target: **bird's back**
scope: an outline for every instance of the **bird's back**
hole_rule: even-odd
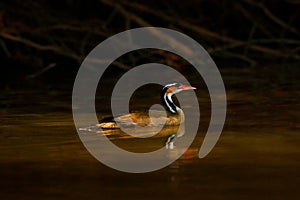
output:
[[[180,123],[180,119],[179,115],[172,115],[166,116],[165,112],[163,111],[151,111],[151,114],[152,118],[150,118],[148,114],[140,112],[134,112],[129,114],[123,115],[117,116],[119,117],[113,118],[111,117],[102,119],[98,125],[96,125],[104,129],[114,129],[119,128],[117,124],[118,123],[125,127],[142,126],[158,126],[162,125],[171,126],[178,126]]]

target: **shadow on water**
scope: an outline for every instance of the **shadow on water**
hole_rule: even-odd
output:
[[[273,81],[278,75],[264,69],[253,71],[246,69],[222,71],[227,90],[228,102],[228,109],[225,127],[220,139],[211,153],[203,159],[198,159],[198,154],[210,117],[209,111],[210,107],[200,103],[201,117],[199,132],[196,139],[188,150],[184,152],[183,156],[169,166],[154,172],[142,174],[132,174],[116,171],[102,164],[90,155],[81,142],[74,127],[69,101],[50,100],[47,95],[42,99],[43,92],[29,91],[16,91],[1,97],[0,152],[1,196],[5,199],[101,199],[167,199],[198,199],[203,198],[218,199],[296,199],[300,197],[299,187],[300,181],[300,122],[300,104],[299,100],[300,92],[300,85],[295,73],[290,69],[286,71],[280,68],[281,72],[285,78],[278,81]],[[109,136],[115,144],[134,152],[145,152],[160,148],[164,145],[166,138],[162,137],[154,137],[143,142],[139,140],[126,137],[118,137],[110,132]],[[176,148],[169,151],[170,158],[177,155],[181,150]],[[207,101],[199,95],[199,102]],[[148,98],[142,99],[145,103]],[[104,134],[98,137],[106,137]]]

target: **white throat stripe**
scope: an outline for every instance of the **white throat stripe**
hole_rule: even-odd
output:
[[[172,104],[173,102],[171,98],[172,94],[171,92],[170,94],[166,95],[168,96],[164,95],[164,100],[167,106],[171,112],[176,113],[176,112],[170,105],[168,101],[168,100],[169,100]],[[169,99],[167,100],[167,97]]]

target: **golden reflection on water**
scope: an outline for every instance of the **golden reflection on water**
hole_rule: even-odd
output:
[[[150,198],[162,197],[169,198],[216,198],[220,195],[228,199],[236,198],[251,199],[259,197],[267,198],[270,192],[280,199],[280,197],[288,197],[292,198],[298,195],[298,186],[300,182],[300,138],[298,130],[289,129],[289,127],[274,125],[275,128],[251,126],[245,129],[237,128],[246,125],[239,122],[233,125],[232,132],[227,125],[219,141],[211,153],[203,159],[198,158],[199,147],[204,135],[200,133],[190,148],[177,160],[169,166],[156,172],[141,174],[129,174],[115,171],[103,165],[93,158],[82,145],[72,124],[72,116],[61,113],[50,113],[46,115],[14,115],[15,122],[1,126],[1,188],[4,189],[6,197],[28,199],[45,197],[45,199],[55,196],[56,199],[71,198],[94,198],[98,197],[113,198],[120,198],[125,195],[129,195],[133,199],[142,198],[145,194],[152,194]],[[126,148],[136,150],[145,145],[135,146],[133,140],[128,138],[120,139],[113,138]],[[166,138],[158,137],[149,141],[145,149],[160,148]],[[176,148],[168,151],[168,157],[173,158],[181,151]],[[234,117],[229,115],[229,120]],[[263,124],[259,120],[258,125]]]
[[[299,88],[294,86],[289,90],[285,87],[281,88],[249,90],[245,89],[227,90],[228,106],[226,123],[220,139],[210,154],[204,158],[200,160],[198,154],[210,117],[209,111],[211,107],[205,106],[206,102],[201,104],[201,121],[197,137],[189,149],[177,160],[169,166],[155,172],[140,174],[130,174],[116,171],[102,164],[92,157],[82,144],[74,127],[70,108],[64,108],[65,112],[45,111],[44,107],[38,107],[34,105],[16,108],[11,107],[1,110],[0,133],[0,186],[2,199],[125,199],[236,199],[298,199],[300,195],[299,189],[300,181],[300,113]],[[117,136],[113,132],[99,137],[109,137],[115,144],[134,152],[147,152],[163,147],[166,140],[164,136],[149,138],[145,144],[126,136]],[[167,156],[171,159],[182,153],[180,148],[169,149]],[[199,102],[206,101],[200,97]],[[60,105],[58,101],[54,103]]]

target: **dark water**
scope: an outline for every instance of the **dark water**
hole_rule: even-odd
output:
[[[29,89],[16,90],[8,89],[1,92],[1,96],[0,149],[1,199],[137,199],[298,199],[300,195],[299,187],[300,179],[300,84],[296,74],[300,72],[294,67],[279,67],[274,71],[263,67],[258,69],[233,69],[221,70],[226,85],[228,100],[228,109],[225,127],[220,139],[210,154],[203,159],[199,159],[197,155],[209,120],[209,106],[202,105],[201,121],[204,125],[199,128],[199,134],[190,148],[186,151],[182,157],[169,166],[154,172],[142,174],[132,174],[116,171],[102,164],[92,157],[82,144],[74,127],[70,104],[71,91],[49,91]],[[122,144],[124,148],[143,151],[144,145],[136,145],[133,139],[115,138],[116,143]],[[157,138],[147,144],[159,145]],[[152,101],[145,97],[143,102]],[[199,101],[206,102],[206,100],[199,97]]]

